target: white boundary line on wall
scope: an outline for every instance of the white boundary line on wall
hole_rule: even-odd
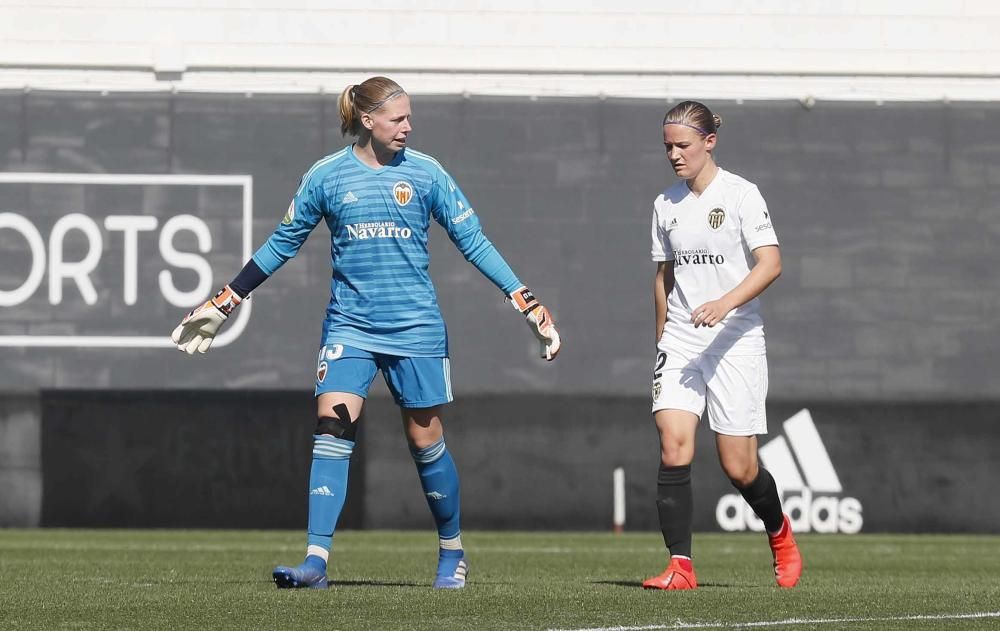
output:
[[[101,94],[122,93],[199,93],[260,94],[323,94],[334,100],[346,86],[375,74],[388,74],[413,95],[438,95],[548,97],[592,97],[653,99],[798,100],[808,107],[818,101],[888,102],[925,101],[1000,101],[1000,75],[886,75],[742,73],[555,73],[495,72],[487,73],[373,69],[366,71],[285,70],[263,69],[253,72],[214,70],[191,70],[165,79],[145,69],[0,68],[0,90],[32,91],[36,90],[77,91]]]
[[[242,261],[248,260],[252,254],[252,211],[253,179],[251,175],[150,174],[112,174],[21,172],[2,172],[0,176],[0,183],[119,185],[237,186],[242,188]],[[163,335],[145,336],[0,335],[0,347],[143,348],[174,348],[167,330]],[[246,327],[251,313],[251,300],[246,300],[234,321],[214,341],[214,347],[226,346],[239,337]]]
[[[821,625],[874,622],[918,621],[934,621],[1000,618],[1000,611],[956,614],[935,614],[879,617],[847,617],[839,618],[791,619],[753,622],[711,623],[691,623],[679,622],[668,624],[658,624],[639,626],[623,626],[570,629],[551,629],[547,631],[643,631],[705,629],[728,629],[767,628],[779,626]]]

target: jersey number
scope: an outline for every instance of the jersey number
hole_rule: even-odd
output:
[[[318,361],[328,360],[332,361],[340,358],[344,350],[344,346],[341,344],[335,344],[333,345],[320,347]]]
[[[657,355],[655,367],[654,366],[653,379],[655,380],[659,379],[662,375],[662,369],[664,368],[667,358],[667,353],[660,351]]]

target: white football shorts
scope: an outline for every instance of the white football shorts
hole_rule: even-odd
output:
[[[659,410],[676,409],[692,412],[700,418],[707,405],[710,428],[720,434],[738,436],[767,434],[765,405],[768,383],[766,355],[733,356],[701,354],[682,350],[665,351],[658,349],[653,373],[652,396],[652,410],[654,414]]]

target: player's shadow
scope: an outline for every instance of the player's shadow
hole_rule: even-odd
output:
[[[595,580],[589,582],[592,584],[609,585],[632,588],[642,588],[642,582],[637,580],[633,581],[625,580]],[[735,584],[725,583],[703,583],[699,582],[698,587],[725,588],[731,588],[736,586]]]
[[[374,580],[336,580],[327,582],[330,588],[345,587],[424,587],[428,585],[423,583],[407,582],[398,582]]]
[[[594,580],[589,582],[592,584],[611,585],[623,587],[642,587],[642,581],[607,580]]]

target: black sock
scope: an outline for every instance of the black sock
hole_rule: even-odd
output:
[[[658,473],[656,502],[662,534],[666,545],[672,555],[691,557],[692,542],[693,497],[690,473],[692,465],[666,467],[661,464]]]
[[[783,524],[783,516],[781,504],[776,485],[772,476],[765,468],[761,466],[757,476],[749,486],[742,488],[734,484],[755,513],[763,522],[768,532],[775,533],[779,531]]]

